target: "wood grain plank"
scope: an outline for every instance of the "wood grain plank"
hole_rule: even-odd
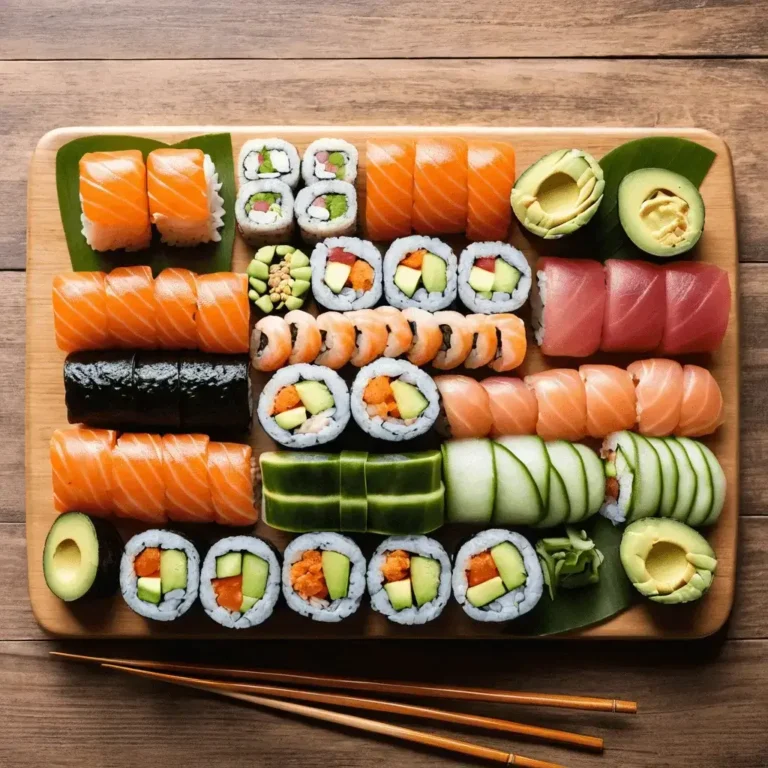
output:
[[[768,52],[768,25],[764,1],[703,2],[697,0],[597,0],[591,3],[553,3],[544,15],[535,3],[515,3],[513,12],[501,13],[494,0],[477,0],[470,4],[456,0],[443,0],[426,6],[416,0],[395,0],[384,7],[375,0],[339,0],[319,7],[306,2],[291,4],[289,15],[284,5],[261,5],[257,19],[248,24],[225,0],[210,0],[204,3],[176,0],[158,4],[152,0],[101,0],[84,4],[62,0],[6,0],[0,42],[3,59],[114,59],[151,57],[198,58],[315,58],[322,47],[327,57],[357,58],[363,50],[367,58],[464,57],[759,55]]]
[[[744,261],[768,261],[768,234],[762,220],[762,200],[768,198],[768,145],[764,140],[764,114],[768,105],[768,61],[642,61],[586,60],[529,61],[517,60],[393,61],[261,61],[258,79],[281,84],[259,94],[258,110],[250,97],[254,66],[247,61],[39,62],[0,62],[0,134],[4,140],[4,162],[0,172],[0,206],[6,223],[0,230],[0,268],[23,268],[25,260],[25,185],[29,157],[39,137],[50,128],[66,125],[253,123],[256,116],[262,124],[454,124],[509,126],[582,125],[692,126],[708,128],[729,141],[734,159],[739,209],[741,253]],[[329,99],[317,82],[336,83],[347,81],[344,99]]]

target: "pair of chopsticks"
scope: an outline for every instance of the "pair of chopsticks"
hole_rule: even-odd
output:
[[[505,691],[447,686],[375,681],[266,670],[241,670],[223,666],[149,661],[81,655],[54,651],[51,655],[61,659],[97,664],[103,668],[204,691],[268,708],[429,746],[480,759],[528,768],[564,768],[556,764],[421,731],[296,702],[300,701],[368,711],[383,712],[513,734],[557,744],[601,752],[604,746],[603,738],[524,724],[511,721],[377,699],[283,686],[288,685],[304,685],[313,688],[374,692],[378,694],[531,705],[592,711],[634,714],[638,710],[635,702],[614,699]],[[200,674],[225,679],[207,679]],[[246,680],[259,682],[231,682],[231,680]]]

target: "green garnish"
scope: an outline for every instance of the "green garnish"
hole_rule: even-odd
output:
[[[258,172],[261,173],[274,173],[275,171],[269,152],[266,147],[261,149],[260,153],[264,159],[264,160],[259,167]]]
[[[270,207],[277,205],[279,208],[281,197],[278,193],[268,192],[260,192],[251,196],[245,207],[246,215],[250,212],[255,202],[265,202],[269,203]]]
[[[604,560],[604,555],[596,547],[593,541],[587,537],[586,532],[566,525],[566,537],[540,539],[536,544],[535,548],[542,565],[544,580],[549,590],[550,598],[554,600],[559,587],[566,589],[573,589],[599,582],[599,569]]]
[[[330,219],[332,220],[346,214],[348,207],[347,197],[343,194],[332,194],[325,194],[326,207],[329,212]]]
[[[345,158],[342,152],[332,152],[328,158],[328,162],[336,167],[336,179],[343,179],[345,172]]]

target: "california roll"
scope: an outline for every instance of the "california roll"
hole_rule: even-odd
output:
[[[305,151],[302,162],[302,176],[308,186],[320,181],[338,180],[353,184],[357,176],[358,158],[358,150],[351,144],[341,139],[321,138],[311,143]]]
[[[253,181],[276,179],[288,185],[291,189],[295,189],[299,183],[300,160],[296,148],[288,142],[278,138],[265,138],[246,141],[240,151],[238,162],[238,175],[241,186]]]
[[[382,291],[382,258],[377,248],[369,241],[358,238],[344,237],[329,238],[316,245],[311,256],[312,290],[317,301],[325,308],[342,312],[352,310],[371,308],[379,301]]]
[[[460,299],[471,312],[487,314],[511,312],[520,308],[528,298],[531,286],[531,269],[523,253],[512,246],[501,242],[478,242],[470,245],[460,254],[458,272],[458,291]]]
[[[238,227],[247,243],[254,245],[281,243],[290,238],[294,225],[293,211],[294,199],[290,187],[281,181],[269,179],[249,182],[241,186],[236,199],[235,212]]]
[[[353,235],[357,227],[357,194],[354,186],[348,182],[335,180],[317,182],[299,191],[295,201],[295,212],[303,240],[308,243],[315,243],[327,237]]]

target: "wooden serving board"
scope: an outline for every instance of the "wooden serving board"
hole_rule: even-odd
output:
[[[65,354],[55,346],[51,304],[52,276],[71,269],[57,202],[54,160],[59,146],[84,135],[112,133],[153,137],[170,143],[209,132],[231,131],[235,158],[243,142],[252,137],[280,136],[296,144],[301,152],[314,138],[339,135],[360,147],[360,171],[357,184],[361,213],[365,208],[365,140],[372,136],[445,134],[509,141],[517,152],[517,175],[543,154],[564,147],[579,147],[599,158],[623,142],[645,136],[675,135],[692,139],[714,150],[718,155],[701,188],[707,213],[706,232],[696,250],[696,259],[719,265],[729,272],[733,297],[729,327],[723,346],[716,354],[693,360],[710,368],[721,386],[726,405],[726,424],[704,441],[716,452],[729,482],[725,509],[717,525],[707,534],[718,555],[718,573],[710,593],[696,604],[670,608],[643,601],[605,623],[558,637],[621,639],[698,638],[715,632],[725,623],[733,604],[737,548],[739,457],[739,364],[738,257],[733,172],[729,150],[724,141],[709,132],[692,129],[618,129],[411,127],[242,127],[196,126],[171,128],[152,127],[66,128],[47,133],[40,141],[31,161],[28,195],[26,413],[26,508],[29,590],[34,613],[42,628],[55,635],[79,637],[288,638],[301,637],[514,638],[514,625],[475,624],[452,601],[439,619],[422,627],[397,627],[364,605],[355,616],[339,624],[322,624],[298,617],[281,603],[270,621],[252,630],[236,632],[218,627],[197,605],[182,619],[170,625],[148,622],[131,612],[120,597],[74,606],[65,604],[50,593],[44,581],[41,564],[44,541],[55,514],[52,503],[49,439],[54,430],[67,424],[62,373]],[[533,345],[519,376],[549,367],[577,367],[583,360],[545,360]],[[531,242],[515,224],[510,241],[525,252],[532,264],[549,246]],[[435,534],[451,552],[467,531],[456,526],[447,526]],[[259,521],[255,533],[271,540],[282,550],[292,536],[274,530]],[[243,272],[253,252],[237,237],[232,269]],[[256,453],[275,448],[256,423],[250,439]],[[367,556],[382,537],[357,536]],[[601,355],[593,359],[626,366],[630,357]],[[212,527],[203,532],[210,540],[230,534],[232,530]],[[126,537],[139,529],[138,525],[120,524]]]

